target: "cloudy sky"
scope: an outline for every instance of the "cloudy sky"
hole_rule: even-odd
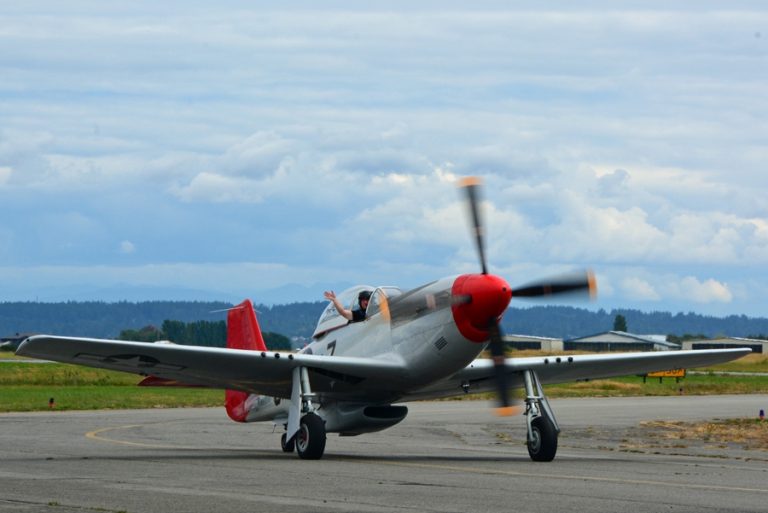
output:
[[[18,300],[211,298],[271,300],[319,299],[319,289],[362,283],[413,286],[440,277],[479,269],[455,180],[473,174],[484,178],[490,269],[518,285],[540,276],[587,267],[595,269],[600,285],[600,300],[591,306],[768,316],[768,9],[764,1],[696,2],[470,2],[326,2],[179,1],[3,2],[0,14],[0,301]]]

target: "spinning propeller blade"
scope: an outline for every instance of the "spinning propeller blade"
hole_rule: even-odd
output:
[[[489,324],[489,328],[490,340],[489,347],[494,365],[494,371],[499,405],[496,409],[496,413],[501,416],[509,416],[514,415],[520,412],[519,401],[510,399],[505,366],[505,345],[503,341],[501,329],[498,321],[492,320]]]
[[[596,281],[594,274],[590,269],[585,271],[572,273],[556,276],[546,280],[530,283],[513,290],[513,296],[530,298],[545,297],[562,294],[579,294],[588,293],[590,298],[595,298],[597,290]]]
[[[596,292],[596,281],[592,270],[553,277],[549,279],[531,283],[512,291],[512,297],[537,298],[565,294],[582,294],[586,292],[594,299]],[[487,329],[490,349],[495,371],[495,377],[499,406],[496,411],[498,415],[511,415],[519,412],[518,401],[511,401],[508,386],[508,378],[505,366],[505,346],[499,318],[495,314],[488,319]],[[463,189],[466,198],[482,275],[488,275],[488,271],[485,250],[485,231],[480,210],[480,194],[481,180],[476,177],[466,177],[459,182],[459,187]],[[450,304],[457,305],[472,303],[472,296],[452,296]]]
[[[484,229],[480,215],[479,206],[479,200],[481,181],[478,177],[468,177],[461,180],[459,185],[464,189],[469,209],[476,246],[482,270],[482,274],[488,274],[485,253]]]
[[[494,365],[497,391],[500,406],[496,410],[499,415],[510,415],[515,413],[516,408],[510,400],[505,367],[505,351],[499,319],[493,317],[488,320],[489,346]],[[476,177],[467,177],[460,181],[459,186],[463,189],[468,205],[470,219],[481,269],[483,276],[488,274],[487,262],[485,252],[485,231],[480,212],[480,194],[481,180]],[[471,301],[471,297],[457,297],[455,303]]]

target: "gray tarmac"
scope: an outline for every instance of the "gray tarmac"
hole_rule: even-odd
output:
[[[768,452],[730,444],[664,438],[662,429],[642,422],[656,420],[700,420],[758,416],[759,408],[768,409],[768,395],[743,396],[585,399],[553,399],[552,405],[563,430],[555,462],[534,464],[527,455],[523,417],[496,418],[485,401],[410,403],[410,414],[403,423],[384,432],[348,438],[329,435],[325,457],[319,461],[305,461],[279,450],[279,435],[270,424],[235,424],[228,419],[222,409],[168,409],[84,412],[0,413],[0,512],[237,512],[241,511],[316,512],[348,511],[357,512],[422,511],[447,512],[502,511],[675,512],[768,511]]]

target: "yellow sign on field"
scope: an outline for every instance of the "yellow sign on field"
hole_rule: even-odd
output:
[[[672,369],[670,370],[653,372],[647,373],[647,377],[657,377],[661,378],[665,377],[680,378],[684,378],[686,375],[686,369]]]

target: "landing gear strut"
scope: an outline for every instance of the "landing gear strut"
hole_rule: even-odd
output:
[[[281,447],[284,452],[292,452],[295,448],[300,458],[305,459],[319,459],[323,456],[326,440],[325,421],[316,413],[312,400],[315,396],[311,390],[307,370],[304,366],[293,369],[293,379],[291,400],[286,431],[281,438]]]
[[[557,451],[558,437],[560,430],[553,413],[535,372],[527,369],[524,374],[526,397],[526,408],[525,412],[527,428],[527,444],[529,455],[533,461],[552,461]]]

